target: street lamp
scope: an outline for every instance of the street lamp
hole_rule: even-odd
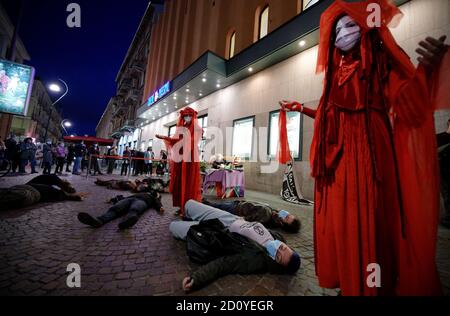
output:
[[[51,118],[53,112],[54,106],[58,103],[68,94],[69,90],[69,88],[67,84],[64,80],[60,79],[58,79],[63,85],[65,87],[65,91],[56,101],[52,103],[52,106],[50,110],[49,116],[45,133],[44,140],[45,141],[47,140],[48,132],[49,127]],[[57,93],[61,93],[62,90],[60,85],[57,83],[53,83],[49,84],[48,89],[52,92]],[[63,128],[67,135],[67,131],[62,123]]]
[[[61,123],[61,125],[63,129],[64,130],[66,135],[68,135],[68,133],[66,129],[66,128],[70,128],[74,125],[67,119],[64,119]]]

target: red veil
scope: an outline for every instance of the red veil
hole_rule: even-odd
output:
[[[187,201],[192,199],[201,202],[200,173],[199,144],[203,135],[203,130],[198,124],[198,113],[190,107],[188,107],[180,111],[180,116],[177,125],[175,137],[165,139],[164,141],[168,151],[169,164],[171,173],[170,180],[170,191],[173,196],[173,206],[180,207],[181,215],[184,215],[184,207]],[[189,124],[185,122],[184,116],[191,116],[193,120]]]
[[[436,140],[433,113],[436,107],[449,107],[449,89],[444,89],[440,82],[448,83],[449,75],[449,53],[445,57],[440,70],[431,75],[427,75],[423,66],[415,68],[406,54],[396,43],[388,27],[398,23],[402,15],[399,9],[388,0],[373,0],[350,3],[341,0],[337,0],[322,14],[320,28],[320,42],[317,69],[318,73],[325,71],[325,92],[321,100],[316,116],[314,136],[311,151],[311,162],[312,174],[320,184],[320,179],[327,177],[333,166],[327,166],[326,156],[327,152],[324,127],[327,123],[324,113],[327,100],[327,90],[334,46],[333,39],[335,24],[338,18],[345,14],[350,16],[362,27],[361,50],[362,68],[367,71],[377,59],[372,53],[371,38],[368,34],[375,31],[395,69],[387,79],[385,97],[391,108],[392,128],[395,155],[397,160],[404,221],[404,236],[400,242],[399,265],[399,280],[397,290],[398,295],[431,295],[442,294],[435,262],[437,233],[439,210],[439,187]],[[369,15],[368,4],[378,3],[381,7],[382,23],[381,27],[372,28],[367,25]]]

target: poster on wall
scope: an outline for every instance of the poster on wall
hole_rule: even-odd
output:
[[[5,113],[24,116],[26,115],[31,94],[34,77],[34,68],[29,66],[13,63],[12,62],[0,59],[0,113]]]

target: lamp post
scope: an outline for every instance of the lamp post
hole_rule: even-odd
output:
[[[61,122],[61,126],[64,131],[67,136],[68,134],[67,129],[65,128],[70,128],[74,125],[67,119],[65,119]]]
[[[47,140],[48,132],[49,127],[53,110],[56,104],[60,102],[68,93],[69,92],[69,88],[67,84],[64,80],[60,79],[58,79],[63,85],[65,87],[65,91],[56,101],[52,103],[52,107],[51,107],[47,124],[44,139],[45,142]],[[56,83],[51,83],[48,87],[48,88],[51,92],[60,93],[62,90],[60,85]],[[67,132],[63,125],[63,129]]]

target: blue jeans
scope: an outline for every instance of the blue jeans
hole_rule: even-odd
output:
[[[73,168],[73,174],[75,174],[79,173],[79,171],[81,164],[82,157],[76,157],[75,160]]]
[[[170,223],[170,230],[174,237],[182,240],[186,240],[187,234],[191,226],[198,225],[201,221],[205,221],[213,219],[219,219],[226,228],[230,227],[239,217],[224,211],[218,209],[208,205],[203,204],[193,200],[191,200],[186,203],[185,208],[185,213],[187,217],[193,220],[192,222],[180,221]]]

